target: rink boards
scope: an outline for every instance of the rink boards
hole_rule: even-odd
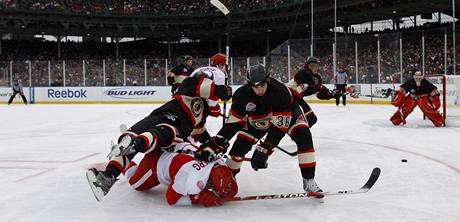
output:
[[[24,87],[24,93],[27,99],[30,103],[41,104],[141,104],[145,103],[158,104],[171,100],[170,86],[118,86],[116,87]],[[353,98],[347,93],[347,103],[372,104],[388,104],[391,100],[391,93],[397,85],[389,84],[351,84],[354,89],[354,94],[358,98]],[[0,87],[0,103],[5,104],[8,100],[12,93],[12,89],[8,87]],[[335,100],[319,100],[314,96],[310,96],[305,98],[308,102],[315,103],[335,103]],[[22,102],[18,94],[14,101],[16,103]],[[333,89],[334,85],[326,85],[329,89]],[[233,91],[240,87],[239,85],[234,85]]]

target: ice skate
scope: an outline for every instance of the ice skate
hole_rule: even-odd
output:
[[[319,194],[314,198],[322,198],[325,196],[322,194],[323,190],[319,187],[314,179],[305,179],[304,177],[303,182],[303,188],[305,191],[306,192],[311,192]]]
[[[111,149],[111,150],[109,154],[106,156],[110,159],[114,157],[121,156],[123,156],[135,153],[137,152],[135,148],[136,144],[136,140],[130,135],[125,135],[118,144],[114,144],[112,140]]]
[[[96,199],[100,202],[103,198],[108,193],[110,189],[116,181],[116,177],[109,175],[102,171],[98,171],[98,170],[94,168],[92,168],[88,170],[86,174],[88,182],[91,188]]]

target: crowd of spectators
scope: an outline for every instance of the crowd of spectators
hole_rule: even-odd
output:
[[[99,13],[108,14],[126,14],[131,15],[136,14],[143,15],[147,14],[152,15],[182,15],[202,13],[214,13],[217,9],[210,5],[209,0],[171,0],[167,1],[155,0],[125,0],[121,1],[109,0],[0,0],[0,8],[17,9],[50,10],[89,14]],[[222,2],[233,11],[239,11],[275,7],[288,3],[296,2],[292,0],[256,0],[252,1],[240,0],[226,0]]]
[[[166,86],[166,76],[167,70],[182,62],[182,57],[185,53],[195,56],[194,63],[196,67],[204,66],[209,64],[209,56],[218,51],[217,46],[211,47],[204,43],[197,43],[171,46],[171,59],[166,59],[168,48],[164,45],[157,45],[144,41],[121,44],[119,49],[120,59],[115,57],[114,43],[101,43],[91,42],[79,43],[73,42],[61,43],[61,58],[57,58],[56,42],[3,40],[2,45],[2,53],[0,57],[0,85],[9,85],[9,73],[12,72],[15,79],[23,79],[24,85],[28,85],[30,71],[33,86],[63,86],[65,81],[65,86],[92,86],[145,85],[147,79],[147,85]],[[401,81],[401,76],[399,42],[399,34],[382,34],[378,37],[373,35],[356,37],[352,36],[338,38],[337,45],[337,62],[344,65],[347,71],[352,77],[351,83],[389,83]],[[290,45],[290,59],[288,63],[288,56],[287,44],[282,44],[265,56],[264,44],[236,44],[232,49],[232,75],[230,81],[234,84],[242,84],[246,80],[247,66],[265,62],[272,76],[286,83],[303,65],[310,51],[308,40],[291,40]],[[447,69],[447,74],[453,74],[453,50],[451,34],[447,40],[447,60],[444,59],[444,32],[440,30],[424,31],[425,57],[422,56],[422,32],[412,32],[402,33],[402,67],[403,81],[409,78],[412,71],[416,69],[423,70],[423,63],[425,67],[425,74],[443,74]],[[317,39],[315,45],[315,55],[321,60],[321,72],[325,83],[332,83],[333,73],[332,39]],[[460,74],[460,47],[456,46],[457,60],[456,74]],[[378,51],[377,40],[380,40],[380,81],[378,77]],[[355,40],[358,48],[358,68],[356,68],[355,49]],[[458,46],[460,40],[459,35],[456,41]]]

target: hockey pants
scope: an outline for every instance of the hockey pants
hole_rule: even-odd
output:
[[[288,133],[297,146],[298,158],[298,164],[303,178],[309,179],[315,177],[315,169],[316,165],[315,156],[315,151],[313,147],[312,136],[308,125],[301,115],[297,115],[298,119],[292,123],[288,131]],[[239,172],[245,155],[249,152],[254,144],[268,132],[266,131],[258,130],[250,126],[239,132],[237,138],[233,144],[229,153],[230,157],[226,163],[232,170],[235,175]]]
[[[444,120],[443,116],[439,113],[438,109],[433,106],[430,101],[428,96],[424,96],[418,99],[415,99],[410,96],[406,96],[402,105],[394,114],[390,119],[393,124],[396,125],[405,124],[405,120],[408,115],[413,111],[416,106],[419,106],[422,111],[428,119],[430,119],[435,126],[438,127],[442,126],[444,124]]]

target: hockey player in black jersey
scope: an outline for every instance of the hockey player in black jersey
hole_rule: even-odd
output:
[[[307,119],[310,128],[317,122],[317,118],[309,105],[304,101],[303,97],[312,95],[316,94],[317,98],[323,100],[328,100],[332,98],[339,98],[343,94],[339,91],[331,91],[326,87],[322,83],[322,79],[319,74],[320,62],[317,58],[313,57],[309,57],[306,62],[305,67],[298,71],[295,75],[293,79],[287,84],[289,88],[295,97],[297,101],[301,106]]]
[[[118,144],[112,146],[112,152],[108,155],[109,161],[105,171],[98,171],[94,168],[88,170],[87,177],[96,199],[101,200],[108,192],[115,182],[117,177],[127,168],[130,162],[138,152],[147,154],[157,149],[166,149],[176,144],[184,141],[188,136],[192,136],[202,143],[209,139],[209,134],[204,127],[206,119],[209,114],[209,108],[206,99],[220,100],[229,100],[232,94],[231,87],[224,85],[216,85],[212,79],[217,78],[226,78],[204,75],[196,75],[187,78],[183,81],[173,99],[162,106],[154,110],[151,114],[135,124],[120,136],[118,140]],[[215,64],[219,69],[223,70],[225,66],[225,61],[219,64]],[[213,73],[224,75],[222,71]]]
[[[226,152],[226,144],[234,135],[238,133],[237,139],[235,140],[229,153],[230,157],[226,162],[236,175],[240,170],[244,157],[259,140],[266,134],[265,139],[257,144],[251,160],[251,167],[256,170],[267,168],[267,159],[277,145],[287,132],[297,145],[299,166],[304,182],[304,189],[308,192],[322,192],[314,180],[315,166],[314,150],[310,131],[304,119],[299,105],[292,95],[288,88],[283,84],[267,74],[264,66],[260,65],[256,65],[251,67],[248,73],[248,82],[236,90],[232,98],[232,104],[228,120],[219,132],[200,147],[195,157],[204,160],[211,160],[214,153]]]
[[[171,87],[171,93],[174,95],[184,79],[191,75],[195,69],[194,67],[193,69],[193,57],[189,55],[185,55],[187,56],[184,56],[184,64],[181,64],[176,66],[172,69],[171,69],[167,78],[168,83]]]

